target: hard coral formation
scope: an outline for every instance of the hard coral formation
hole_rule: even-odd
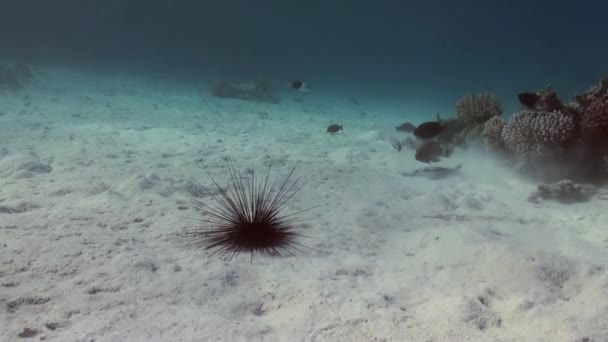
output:
[[[482,133],[484,129],[484,124],[490,119],[497,116],[499,116],[503,113],[502,105],[496,95],[489,93],[479,93],[477,94],[469,94],[462,97],[457,104],[457,116],[465,125],[464,135],[470,138],[479,137]]]
[[[490,103],[491,96],[464,97],[458,104],[458,122],[465,126],[464,133],[459,133],[460,140],[454,139],[453,143],[461,143],[476,137],[474,134],[482,127],[480,134],[487,146],[519,165],[519,171],[525,171],[528,175],[551,181],[567,178],[578,181],[598,183],[608,180],[608,162],[604,159],[608,154],[608,79],[604,79],[599,84],[576,96],[573,102],[563,102],[549,84],[543,91],[519,93],[518,97],[524,109],[520,112],[514,114],[508,122],[503,121],[499,115],[491,115],[489,110],[472,110],[475,103],[483,102]],[[483,108],[498,108],[497,104],[487,105]]]
[[[583,136],[591,140],[599,140],[606,143],[608,142],[608,98],[604,99],[599,99],[593,102],[581,111],[581,132]]]
[[[608,80],[604,80],[598,85],[591,88],[581,95],[577,95],[576,99],[579,106],[581,131],[581,134],[588,140],[608,146]]]
[[[502,114],[502,106],[496,95],[489,93],[480,93],[478,94],[466,95],[460,99],[457,105],[457,116],[470,126],[480,124],[495,116],[498,116]]]
[[[588,106],[590,103],[599,98],[602,98],[608,95],[608,78],[602,80],[598,85],[591,87],[583,93],[575,95],[575,99],[578,105],[583,108]]]
[[[573,116],[559,112],[543,112],[523,111],[514,115],[508,123],[504,127],[502,131],[502,139],[507,149],[524,155],[528,155],[546,151],[547,149],[563,147],[575,137],[577,126]]]
[[[506,124],[504,120],[500,116],[496,116],[489,119],[484,125],[484,129],[481,136],[485,139],[486,144],[495,149],[501,150],[504,149],[504,141],[502,138],[502,131]]]

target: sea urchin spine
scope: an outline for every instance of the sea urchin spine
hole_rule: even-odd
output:
[[[186,234],[191,245],[208,250],[212,250],[214,254],[234,256],[243,253],[250,253],[252,257],[256,252],[267,256],[281,256],[285,254],[293,255],[295,251],[300,251],[299,247],[304,247],[295,240],[302,235],[296,231],[303,227],[296,215],[311,208],[289,214],[282,213],[286,204],[302,187],[298,178],[291,181],[295,166],[290,171],[285,179],[281,182],[270,179],[270,165],[263,179],[258,179],[254,170],[247,175],[243,175],[235,169],[232,163],[228,159],[227,166],[231,184],[223,188],[209,175],[216,191],[212,192],[203,187],[211,197],[211,201],[206,203],[199,199],[194,199],[194,208],[203,215],[202,224],[190,230]]]

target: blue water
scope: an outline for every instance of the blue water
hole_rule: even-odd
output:
[[[605,176],[607,146],[586,142],[551,158],[520,165],[520,154],[475,144],[458,146],[430,169],[414,156],[421,143],[409,133],[394,131],[397,125],[455,116],[457,100],[467,93],[490,92],[501,98],[505,118],[520,110],[517,93],[544,89],[550,83],[565,101],[608,76],[608,3],[604,1],[438,0],[183,1],[155,0],[0,0],[0,342],[21,340],[74,341],[520,341],[608,342],[608,241]],[[202,191],[201,184],[220,194],[222,186],[238,183],[226,171],[226,156],[246,175],[272,163],[272,177],[286,175],[293,164],[306,185],[284,209],[309,215],[301,229],[303,254],[281,257],[241,255],[229,260],[185,245],[183,233],[193,226],[206,230],[209,216],[193,205],[192,197],[206,203],[218,197]],[[260,79],[284,82],[301,79],[310,85],[310,94],[277,87],[279,105],[212,96],[210,89],[219,82],[240,83]],[[538,188],[540,182],[524,173],[561,178],[571,167],[583,182],[600,179],[595,185],[566,183]],[[345,125],[339,134],[327,134],[328,124]],[[23,84],[11,83],[12,73],[24,79]],[[559,201],[573,194],[576,203]]]
[[[153,0],[69,1],[23,0],[3,3],[0,13],[0,45],[3,57],[20,56],[43,62],[126,68],[134,72],[162,72],[183,77],[206,77],[211,74],[245,78],[262,75],[280,79],[305,79],[318,92],[331,96],[365,97],[380,101],[397,103],[433,103],[437,112],[452,113],[455,101],[465,92],[492,91],[501,97],[508,113],[518,109],[514,94],[526,90],[537,90],[550,83],[566,98],[596,82],[608,72],[608,28],[604,16],[608,5],[596,0],[583,3],[546,1],[381,1],[218,1],[214,2]]]

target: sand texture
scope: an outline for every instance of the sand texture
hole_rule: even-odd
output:
[[[608,197],[602,189],[589,202],[568,204],[551,201],[528,202],[537,184],[524,179],[483,151],[459,150],[438,165],[463,165],[460,173],[442,180],[405,175],[422,166],[406,146],[398,153],[387,140],[392,136],[403,138],[409,135],[393,129],[409,118],[360,101],[332,100],[319,94],[280,93],[280,103],[262,103],[213,97],[206,85],[40,67],[35,81],[19,90],[0,91],[0,341],[36,340],[57,341],[416,341],[608,341]],[[285,209],[292,212],[316,205],[320,206],[303,214],[307,224],[300,242],[311,248],[304,253],[278,258],[241,256],[230,260],[214,257],[203,251],[186,247],[182,237],[185,230],[199,221],[190,196],[209,199],[195,181],[210,185],[209,174],[222,183],[228,182],[224,159],[228,156],[239,169],[272,167],[272,174],[281,178],[297,163],[296,173],[306,184]],[[344,124],[344,132],[332,136],[324,130],[332,123]]]

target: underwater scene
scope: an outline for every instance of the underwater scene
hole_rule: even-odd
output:
[[[359,0],[343,1],[18,0],[0,5],[0,341],[17,341],[245,341],[434,342],[487,341],[608,342],[608,4],[604,1]]]

